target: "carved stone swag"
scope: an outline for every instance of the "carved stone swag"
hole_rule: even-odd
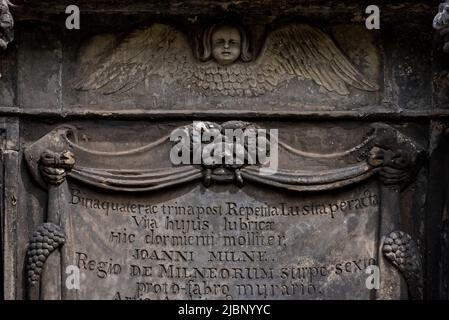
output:
[[[25,152],[26,161],[33,176],[40,185],[48,190],[48,211],[45,223],[37,228],[30,242],[27,253],[28,298],[33,299],[76,299],[76,290],[67,290],[63,278],[68,261],[74,261],[74,252],[72,239],[73,227],[71,223],[68,206],[70,195],[67,179],[101,189],[132,193],[155,191],[182,185],[189,182],[202,181],[206,187],[213,183],[235,183],[242,187],[248,182],[276,188],[280,190],[319,192],[336,189],[375,177],[379,180],[380,208],[380,225],[377,239],[379,246],[377,259],[380,270],[380,289],[376,291],[376,299],[394,298],[399,299],[407,298],[403,293],[408,291],[408,299],[422,299],[422,274],[420,258],[416,245],[410,236],[401,231],[400,214],[400,191],[414,178],[422,163],[424,156],[423,150],[412,140],[388,125],[376,123],[366,138],[358,145],[345,151],[329,154],[316,154],[297,149],[278,140],[279,156],[286,153],[295,156],[297,169],[280,169],[272,175],[261,174],[262,165],[220,166],[210,167],[203,164],[172,166],[169,160],[170,136],[165,136],[154,142],[132,150],[120,152],[105,152],[88,149],[77,143],[77,131],[69,126],[55,129],[27,148]],[[204,122],[203,128],[241,128],[245,130],[255,129],[255,125],[237,120],[220,124]],[[167,159],[167,167],[147,170],[154,158],[161,155]],[[124,158],[131,159],[137,169],[120,168]],[[317,161],[325,165],[326,170],[319,170],[311,164]],[[184,127],[187,131],[192,127]]]

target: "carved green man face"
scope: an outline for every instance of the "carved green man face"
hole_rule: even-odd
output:
[[[241,49],[241,36],[238,28],[230,26],[223,26],[216,28],[213,33],[211,38],[212,46],[212,56],[219,64],[224,65],[229,65],[233,63],[240,57]]]

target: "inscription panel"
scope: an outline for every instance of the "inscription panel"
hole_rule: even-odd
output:
[[[358,144],[337,139],[338,151],[316,154],[309,141],[302,146],[296,138],[321,140],[318,131],[309,130],[306,135],[282,133],[278,139],[278,166],[276,171],[268,171],[260,164],[229,167],[223,165],[210,168],[206,164],[170,166],[172,144],[167,134],[138,146],[118,143],[113,151],[91,140],[74,126],[65,125],[52,130],[28,147],[24,155],[30,173],[38,184],[48,192],[48,203],[45,222],[37,226],[29,241],[26,260],[28,295],[30,299],[236,299],[393,299],[405,296],[407,288],[410,298],[421,298],[420,262],[414,240],[400,229],[400,189],[412,180],[423,159],[423,153],[416,143],[399,131],[385,124],[377,123],[359,130],[367,133],[359,136]],[[220,128],[220,133],[232,127],[251,132],[256,126],[239,120],[220,123],[204,122],[182,127],[189,135],[197,128]],[[72,290],[65,285],[68,266],[76,266],[80,271],[79,290]],[[376,264],[381,275],[378,290],[373,290],[365,268]],[[334,129],[348,133],[351,127]]]
[[[79,298],[86,299],[303,299],[369,299],[372,293],[365,286],[367,265],[376,264],[376,242],[378,226],[378,190],[373,182],[324,196],[292,194],[270,190],[261,190],[249,185],[242,189],[232,186],[214,186],[207,189],[201,185],[183,188],[169,193],[143,194],[138,196],[110,195],[71,182],[69,204],[74,235],[75,263],[81,270]]]

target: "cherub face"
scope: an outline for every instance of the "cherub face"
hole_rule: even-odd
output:
[[[236,61],[240,57],[241,49],[241,36],[239,31],[236,27],[228,26],[223,26],[217,28],[213,33],[211,38],[212,46],[212,55],[217,62],[222,65],[229,65]]]

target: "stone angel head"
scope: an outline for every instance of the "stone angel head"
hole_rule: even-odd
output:
[[[89,52],[95,52],[100,46],[98,42],[93,41],[80,56],[85,61],[91,61],[85,69],[82,62],[75,83],[75,89],[83,91],[98,90],[104,94],[116,94],[128,92],[138,86],[143,88],[150,77],[158,76],[164,83],[180,85],[198,95],[207,96],[253,97],[273,92],[290,80],[312,81],[316,85],[340,95],[351,94],[350,87],[365,91],[376,91],[379,87],[358,70],[336,45],[330,37],[320,30],[307,24],[294,23],[272,30],[267,35],[257,56],[252,53],[247,30],[237,23],[213,25],[205,29],[204,33],[193,41],[182,31],[173,26],[155,23],[149,27],[138,29],[124,38],[117,38],[118,44],[94,56],[89,56]]]
[[[218,25],[213,25],[207,28],[203,34],[202,39],[202,51],[199,55],[199,59],[202,61],[207,61],[213,58],[219,64],[224,66],[229,65],[235,62],[239,59],[244,62],[249,62],[253,58],[249,51],[249,39],[245,29],[241,26],[232,24],[220,24]]]

